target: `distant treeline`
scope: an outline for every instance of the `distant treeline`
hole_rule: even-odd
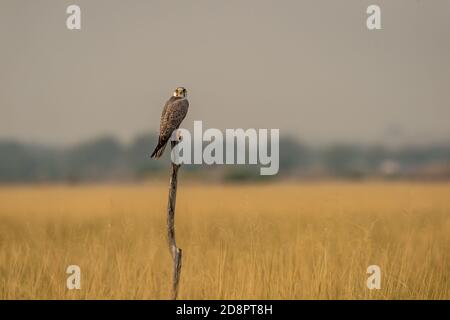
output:
[[[155,161],[149,157],[158,139],[155,135],[147,134],[139,136],[129,144],[124,145],[112,137],[103,137],[71,147],[61,148],[7,141],[0,141],[0,183],[11,182],[35,182],[58,181],[69,182],[144,179],[161,175],[168,170],[168,151],[162,161]],[[308,146],[288,137],[281,137],[280,142],[280,170],[278,175],[265,179],[274,179],[288,177],[314,178],[319,177],[340,177],[357,179],[367,177],[412,177],[440,179],[450,178],[450,146],[405,147],[396,149],[379,146],[365,146],[338,144],[320,147]],[[260,179],[259,166],[221,165],[186,165],[184,170],[192,172],[194,177],[203,177],[230,180]]]

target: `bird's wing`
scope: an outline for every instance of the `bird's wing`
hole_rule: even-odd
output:
[[[167,113],[170,107],[170,105],[176,101],[174,97],[171,97],[166,103],[163,108],[160,120],[160,135],[161,137],[161,133],[165,131],[165,128],[167,124],[168,115]]]
[[[188,110],[189,104],[187,99],[180,99],[173,101],[168,101],[165,106],[161,117],[160,128],[160,141],[168,141],[173,131],[179,127],[181,123],[184,119],[186,115]]]

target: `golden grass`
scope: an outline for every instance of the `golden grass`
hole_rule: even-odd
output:
[[[178,196],[176,226],[178,244],[183,250],[183,264],[180,286],[180,299],[450,299],[450,184],[368,183],[326,183],[229,186],[184,184],[181,179]],[[170,297],[171,262],[166,242],[166,217],[167,185],[93,186],[21,186],[0,188],[0,299],[106,299],[166,299]],[[65,269],[72,264],[80,265],[82,274],[81,290],[67,290]],[[366,268],[373,264],[380,265],[382,273],[381,290],[368,290]]]

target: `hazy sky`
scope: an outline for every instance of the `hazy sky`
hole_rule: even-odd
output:
[[[103,134],[113,134],[125,141],[146,130],[157,132],[162,106],[177,85],[187,86],[191,107],[184,127],[191,128],[193,120],[204,120],[204,126],[222,128],[280,128],[282,134],[289,134],[307,142],[376,142],[389,140],[393,135],[400,141],[410,143],[450,142],[450,0],[400,0],[394,1],[330,0],[326,1],[202,0],[157,1],[89,0],[54,1],[0,0],[0,139],[13,138],[25,141],[62,144],[74,143]],[[366,7],[374,2],[382,8],[382,30],[370,31],[366,28]],[[82,9],[82,31],[69,31],[66,27],[66,7],[77,3]]]

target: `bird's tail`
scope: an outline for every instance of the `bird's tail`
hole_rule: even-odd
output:
[[[167,141],[163,142],[164,141],[158,141],[158,144],[155,149],[151,155],[151,158],[155,158],[157,159],[161,157],[164,151],[167,144]]]

